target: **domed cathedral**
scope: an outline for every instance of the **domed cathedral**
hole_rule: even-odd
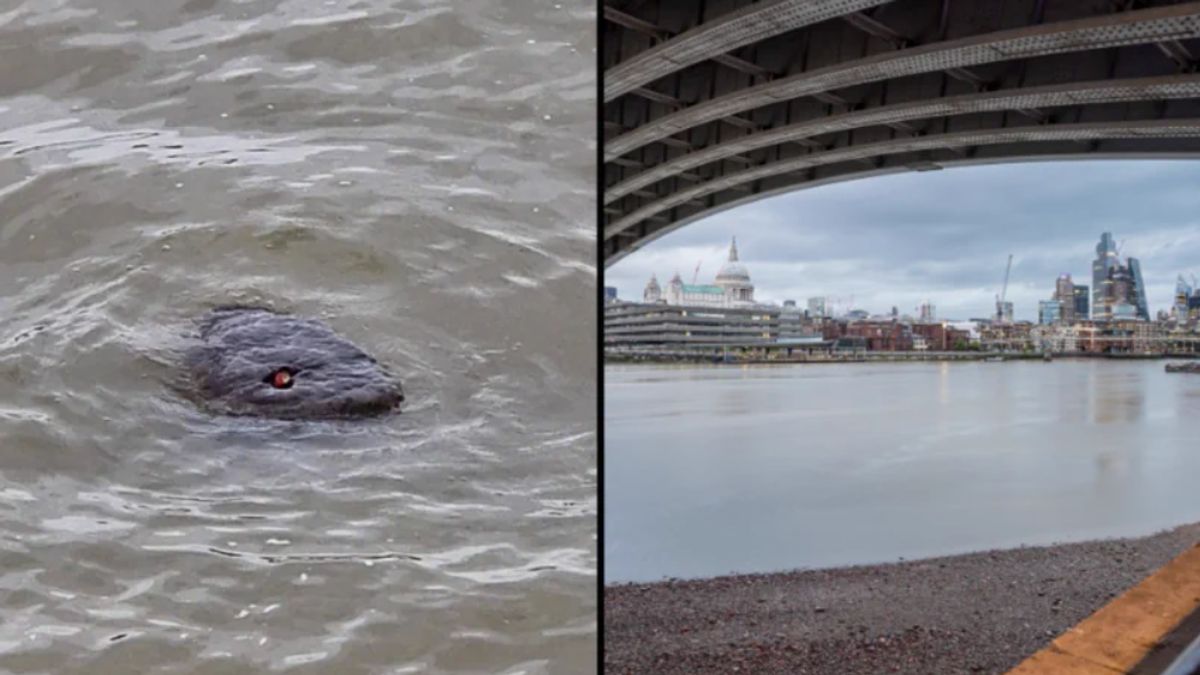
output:
[[[644,301],[648,303],[661,302],[672,305],[680,305],[724,308],[753,306],[755,302],[753,297],[754,287],[745,266],[739,261],[735,237],[731,244],[728,259],[719,271],[713,284],[685,284],[677,271],[668,283],[664,292],[653,275],[644,292]]]
[[[732,240],[727,263],[719,270],[714,283],[723,288],[727,298],[736,303],[753,303],[754,286],[751,282],[748,270],[739,260],[736,244],[736,236]]]

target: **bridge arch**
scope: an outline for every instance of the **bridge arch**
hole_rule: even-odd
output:
[[[1200,2],[1116,0],[713,0],[688,4],[664,0],[607,0],[604,10],[604,254],[606,267],[653,239],[716,212],[770,195],[850,179],[971,164],[1059,159],[1197,158],[1200,148]]]

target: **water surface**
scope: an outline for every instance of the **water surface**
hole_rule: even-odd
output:
[[[745,367],[670,367],[614,366],[605,369],[605,579],[609,582],[863,564],[1011,546],[1142,534],[1200,519],[1200,493],[1194,486],[1200,471],[1200,377],[1165,373],[1159,361],[1060,360],[1055,362],[830,364]]]
[[[0,671],[74,673],[211,673],[592,672],[595,662],[594,4],[588,3],[392,0],[29,0],[0,5]],[[170,387],[194,317],[225,303],[261,304],[322,319],[401,377],[407,398],[403,415],[366,422],[274,422],[209,416]]]

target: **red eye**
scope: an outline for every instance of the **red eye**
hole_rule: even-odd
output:
[[[291,373],[286,370],[281,369],[274,373],[271,379],[272,386],[278,389],[282,389],[289,388],[293,383],[293,379]]]

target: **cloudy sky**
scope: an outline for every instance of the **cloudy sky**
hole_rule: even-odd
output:
[[[639,299],[652,271],[663,285],[678,270],[688,283],[699,261],[699,283],[709,283],[727,256],[730,237],[736,235],[741,260],[748,266],[758,300],[777,303],[794,298],[802,307],[810,296],[826,296],[841,309],[858,308],[881,314],[896,306],[901,313],[915,314],[918,304],[931,300],[939,318],[991,317],[1009,253],[1014,255],[1008,293],[1017,319],[1037,320],[1037,301],[1050,298],[1058,274],[1070,273],[1075,283],[1091,285],[1091,262],[1101,232],[1112,231],[1122,255],[1140,259],[1151,313],[1169,308],[1177,274],[1200,276],[1200,162],[1103,160],[1029,163],[956,168],[933,172],[897,174],[824,186],[769,198],[719,213],[660,238],[606,270],[605,285],[616,286],[621,299]]]

